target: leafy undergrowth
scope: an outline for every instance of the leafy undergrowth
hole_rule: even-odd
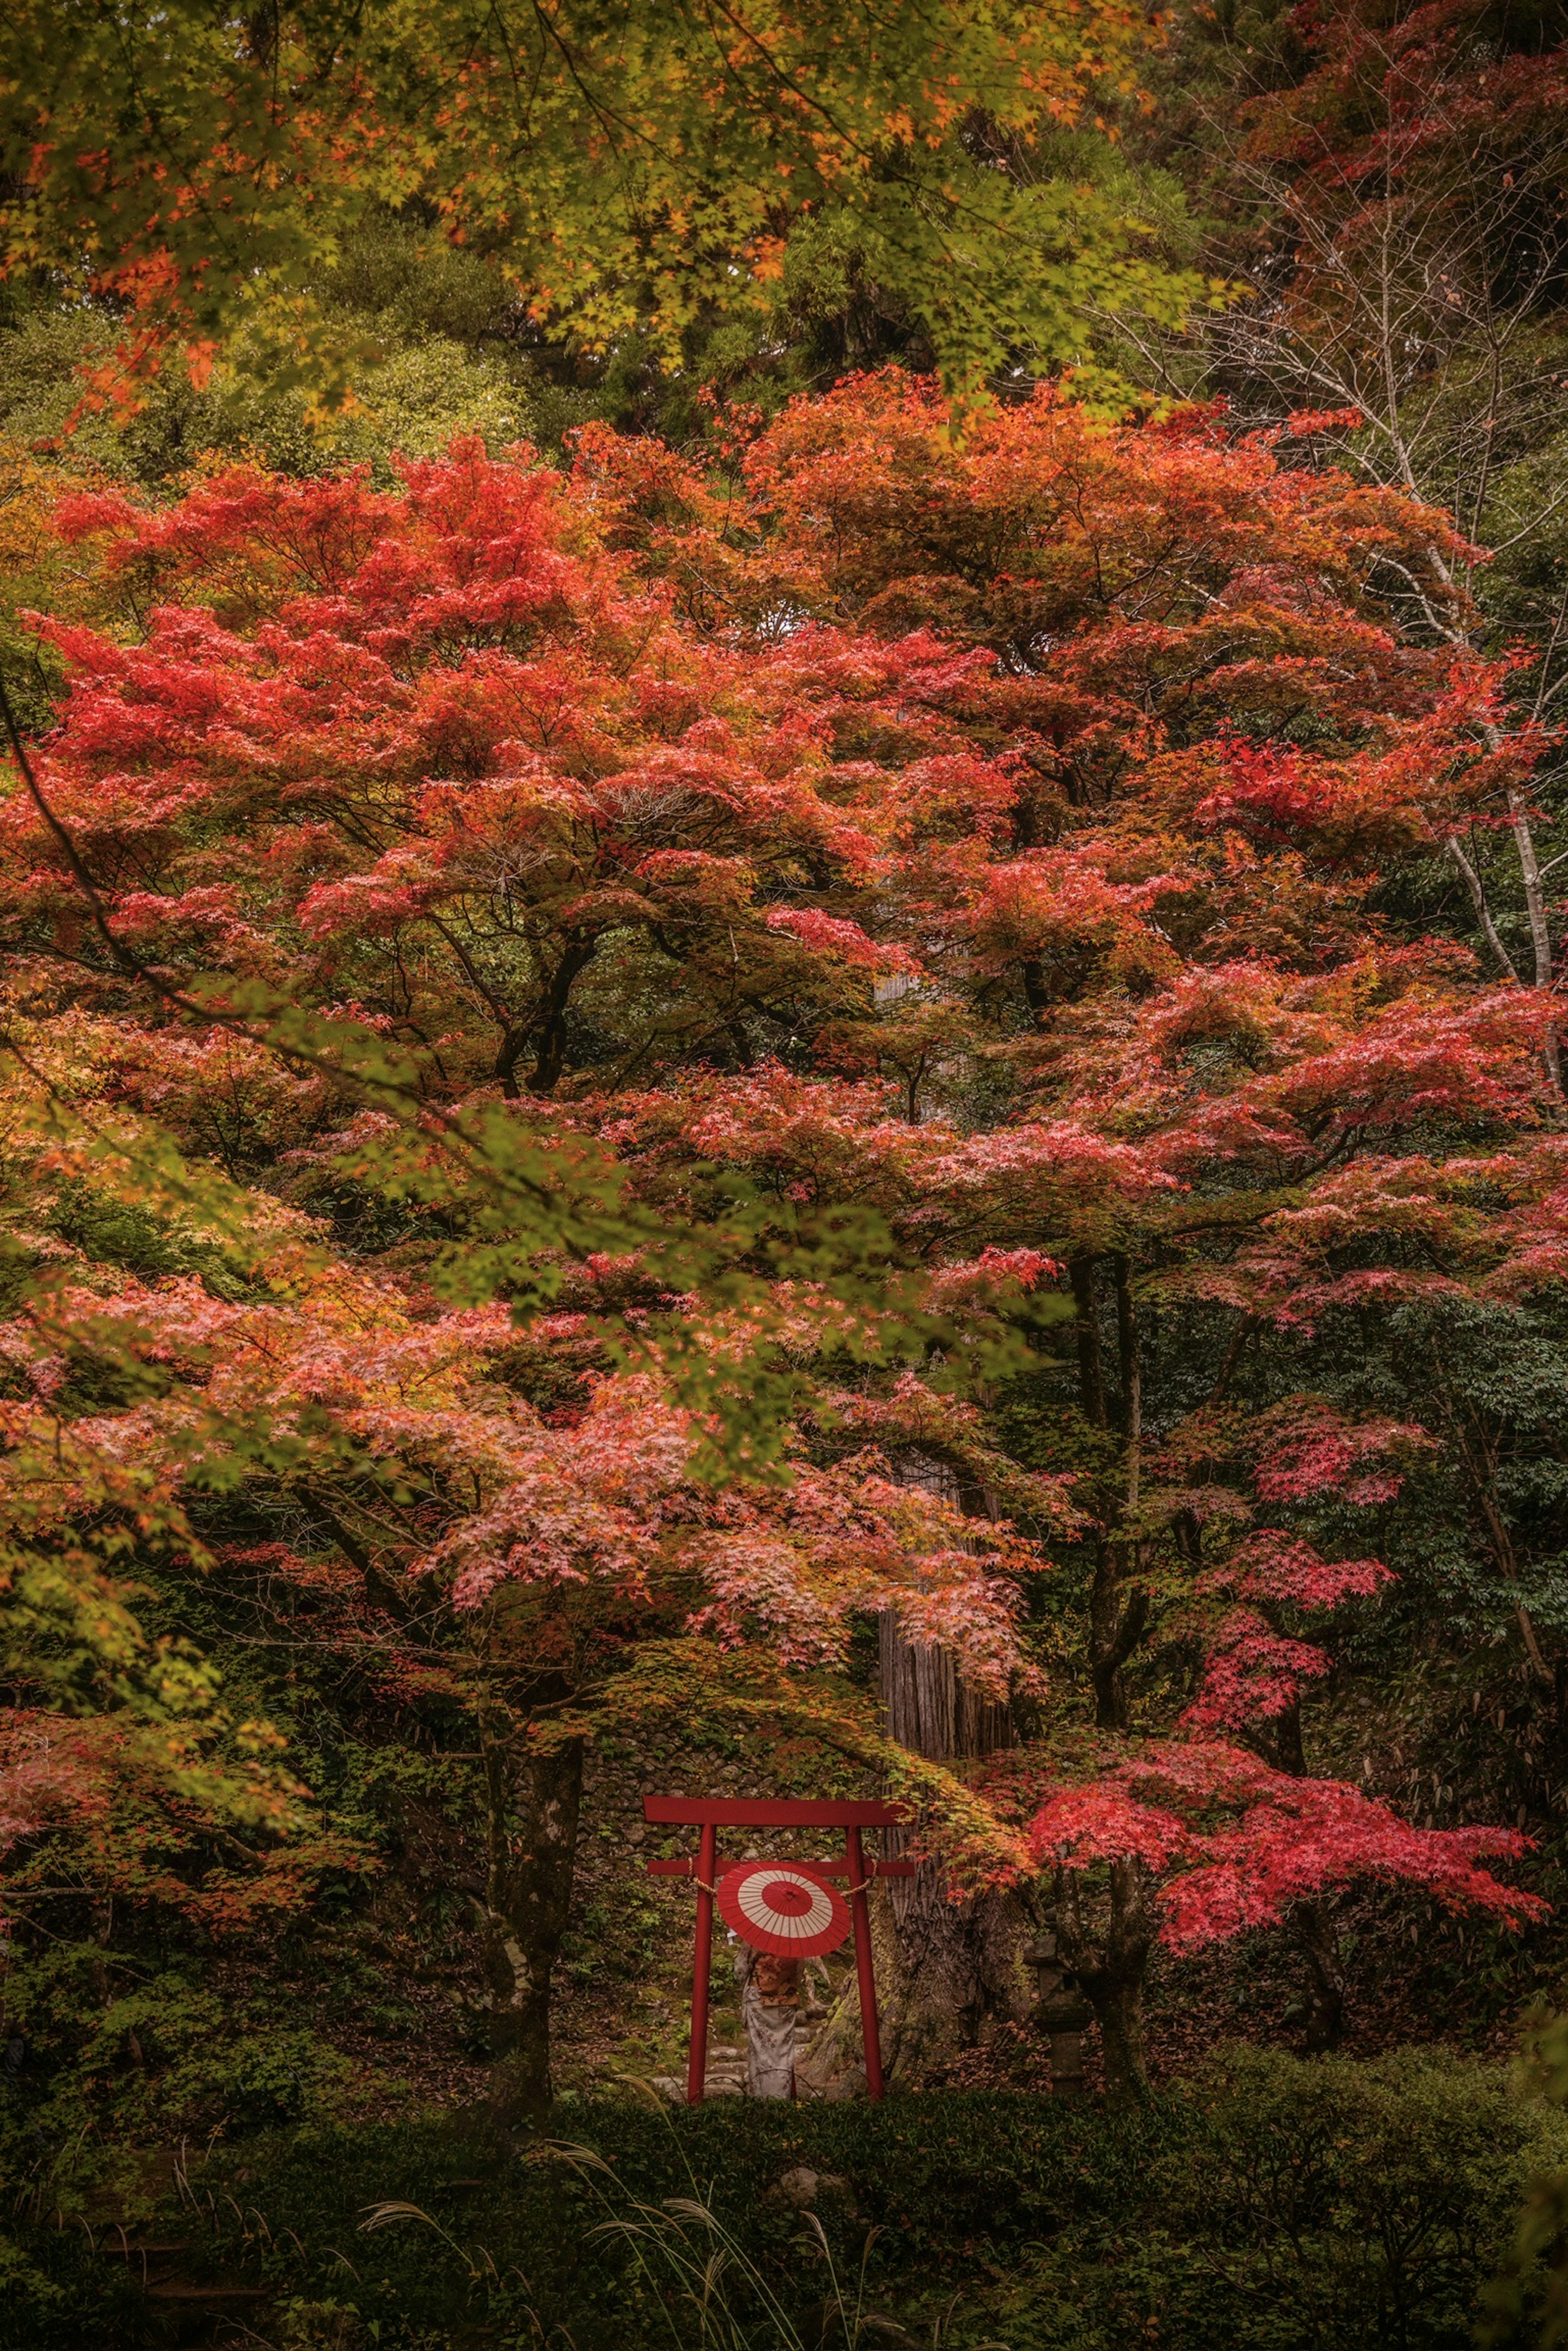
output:
[[[1429,2052],[1313,2063],[1238,2049],[1143,2110],[1126,2115],[1033,2097],[957,2091],[793,2110],[726,2101],[692,2113],[659,2112],[631,2097],[559,2108],[557,2141],[514,2142],[439,2118],[264,2132],[187,2163],[154,2224],[185,2241],[184,2276],[266,2290],[229,2339],[290,2351],[463,2351],[548,2344],[563,2350],[780,2351],[903,2339],[963,2351],[999,2342],[1012,2351],[1295,2351],[1467,2345],[1511,2238],[1526,2181],[1568,2163],[1568,2121],[1491,2069]],[[195,2339],[91,2254],[88,2231],[43,2226],[13,2238],[0,2344],[65,2347],[88,2338],[106,2351]]]

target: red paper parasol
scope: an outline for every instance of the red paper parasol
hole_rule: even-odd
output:
[[[801,1959],[820,1956],[836,1948],[850,1931],[850,1915],[842,1898],[824,1881],[794,1863],[743,1862],[726,1872],[714,1891],[722,1919],[750,1946],[772,1953]]]

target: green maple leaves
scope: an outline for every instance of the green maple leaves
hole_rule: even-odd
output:
[[[370,10],[297,3],[244,16],[202,0],[153,7],[85,0],[21,0],[0,26],[0,155],[12,184],[0,202],[0,262],[108,298],[127,319],[122,346],[86,397],[125,402],[178,349],[198,374],[243,326],[249,366],[338,407],[376,362],[375,348],[327,320],[315,292],[349,231],[379,210],[416,208],[452,238],[488,256],[535,319],[602,347],[639,329],[674,359],[685,331],[712,311],[765,311],[791,231],[808,221],[844,219],[873,278],[925,329],[950,388],[972,390],[1009,355],[1055,363],[1084,355],[1085,307],[1137,308],[1170,323],[1220,289],[1150,257],[1148,230],[1125,195],[1077,165],[1042,166],[1038,141],[1127,93],[1143,26],[1120,5],[846,6],[811,0],[701,7],[663,0],[622,8],[577,0],[524,9],[503,0],[396,0]]]

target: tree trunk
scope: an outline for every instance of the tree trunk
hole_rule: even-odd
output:
[[[1089,1666],[1098,1729],[1123,1729],[1129,1719],[1123,1669],[1143,1637],[1149,1616],[1148,1594],[1140,1583],[1141,1548],[1135,1532],[1141,1492],[1142,1379],[1137,1319],[1129,1259],[1119,1253],[1113,1260],[1120,1389],[1116,1417],[1124,1441],[1122,1489],[1106,1513],[1109,1527],[1120,1521],[1129,1531],[1097,1538],[1089,1607]],[[1098,1330],[1098,1302],[1093,1261],[1076,1260],[1072,1270],[1077,1330],[1081,1395],[1085,1416],[1099,1426],[1110,1426]]]
[[[1076,1872],[1057,1872],[1055,1917],[1058,1945],[1093,2011],[1100,2032],[1107,2103],[1116,2106],[1142,2103],[1148,2092],[1143,2031],[1143,1991],[1155,1931],[1147,1876],[1142,1863],[1131,1858],[1109,1865],[1105,1913],[1098,1932],[1085,1919],[1081,1883]]]
[[[550,2008],[553,1972],[569,1915],[583,1775],[584,1746],[579,1739],[543,1750],[526,1740],[506,1707],[489,1698],[478,1708],[488,1804],[488,1844],[483,1919],[483,1968],[491,2015],[493,2058],[491,2105],[498,2119],[508,2123],[542,2115],[551,2104]]]
[[[1328,2053],[1339,2048],[1344,2033],[1345,1989],[1330,1909],[1315,1902],[1301,1902],[1293,1907],[1291,1922],[1293,1936],[1305,1959],[1308,1978],[1308,2006],[1303,2035],[1303,2052],[1310,2054]]]
[[[1302,1901],[1292,1906],[1287,1917],[1288,1931],[1305,1961],[1307,2003],[1303,2043],[1303,2053],[1323,2054],[1339,2048],[1344,2034],[1346,1987],[1334,1929],[1333,1897],[1321,1901]],[[1272,1769],[1299,1779],[1308,1776],[1299,1701],[1251,1728],[1247,1740]],[[1272,1614],[1268,1619],[1276,1633],[1283,1629]]]
[[[538,1042],[535,1067],[528,1079],[528,1093],[537,1097],[549,1097],[559,1081],[564,1068],[566,1040],[566,1014],[574,982],[597,953],[597,936],[571,943],[563,953],[543,1008],[537,1029]]]
[[[1092,1975],[1083,1978],[1085,1993],[1094,2007],[1101,2040],[1106,2096],[1108,2105],[1122,2107],[1144,2102],[1148,2093],[1143,2028],[1143,1985],[1141,1973],[1136,1976],[1101,1976],[1097,1982]]]
[[[1030,1984],[1022,1949],[1030,1923],[1017,1896],[992,1891],[957,1904],[949,1897],[946,1874],[938,1865],[922,1864],[914,1877],[888,1880],[874,1902],[874,1941],[884,2068],[888,2081],[911,2085],[979,2041],[994,2022],[1020,2020],[1028,2011]],[[930,1760],[946,1762],[982,1756],[1012,1743],[1012,1720],[1007,1703],[988,1699],[962,1682],[950,1651],[904,1640],[895,1611],[878,1619],[879,1676],[886,1729],[893,1740]],[[859,1996],[850,1988],[822,2030],[804,2074],[808,2085],[825,2087],[840,2081],[860,2062]],[[912,1452],[896,1466],[900,1481],[959,1500],[961,1482],[948,1463]],[[898,1857],[905,1842],[897,1830],[883,1834],[883,1856]]]
[[[1027,2011],[1029,1987],[1022,1950],[1027,1923],[1016,1897],[994,1891],[955,1904],[940,1865],[921,1864],[915,1877],[888,1881],[896,1967],[893,1980],[879,1991],[885,2069],[890,2080],[912,2081],[978,2042],[992,2021],[1020,2019]],[[888,1735],[914,1751],[939,1762],[981,1757],[1011,1743],[1012,1728],[1007,1704],[987,1699],[961,1682],[950,1652],[905,1642],[893,1612],[886,1612],[878,1623],[880,1681]],[[899,1831],[884,1833],[884,1851],[893,1858],[904,1844]]]

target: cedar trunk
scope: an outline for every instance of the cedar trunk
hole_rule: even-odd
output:
[[[879,1989],[885,2066],[890,2080],[910,2081],[976,2043],[993,2021],[1020,2019],[1028,2010],[1028,1982],[1021,1950],[1028,1925],[1016,1896],[992,1891],[957,1904],[950,1898],[946,1874],[939,1865],[922,1864],[914,1878],[888,1881],[892,1935],[893,1980]],[[982,1698],[961,1681],[950,1652],[904,1641],[896,1615],[888,1611],[878,1619],[880,1675],[888,1731],[898,1742],[936,1761],[981,1757],[1010,1743],[1012,1730],[1007,1705]],[[898,1831],[883,1835],[889,1858],[903,1843]]]
[[[993,2022],[1019,2020],[1028,2012],[1030,1985],[1022,1950],[1030,1922],[1017,1896],[992,1892],[955,1904],[940,1865],[922,1865],[913,1878],[890,1880],[874,1888],[871,1906],[882,2055],[887,2079],[908,2086],[976,2043]],[[878,1619],[880,1679],[887,1730],[897,1741],[936,1761],[978,1757],[1011,1742],[1009,1707],[979,1696],[961,1679],[950,1652],[904,1641],[895,1613],[886,1612]],[[840,2089],[857,2078],[862,2062],[859,2001],[851,1984],[822,2031],[801,2075],[808,2088]],[[923,1460],[903,1472],[909,1482],[933,1483],[947,1472]],[[883,1833],[884,1857],[898,1855],[903,1838],[895,1831]]]

